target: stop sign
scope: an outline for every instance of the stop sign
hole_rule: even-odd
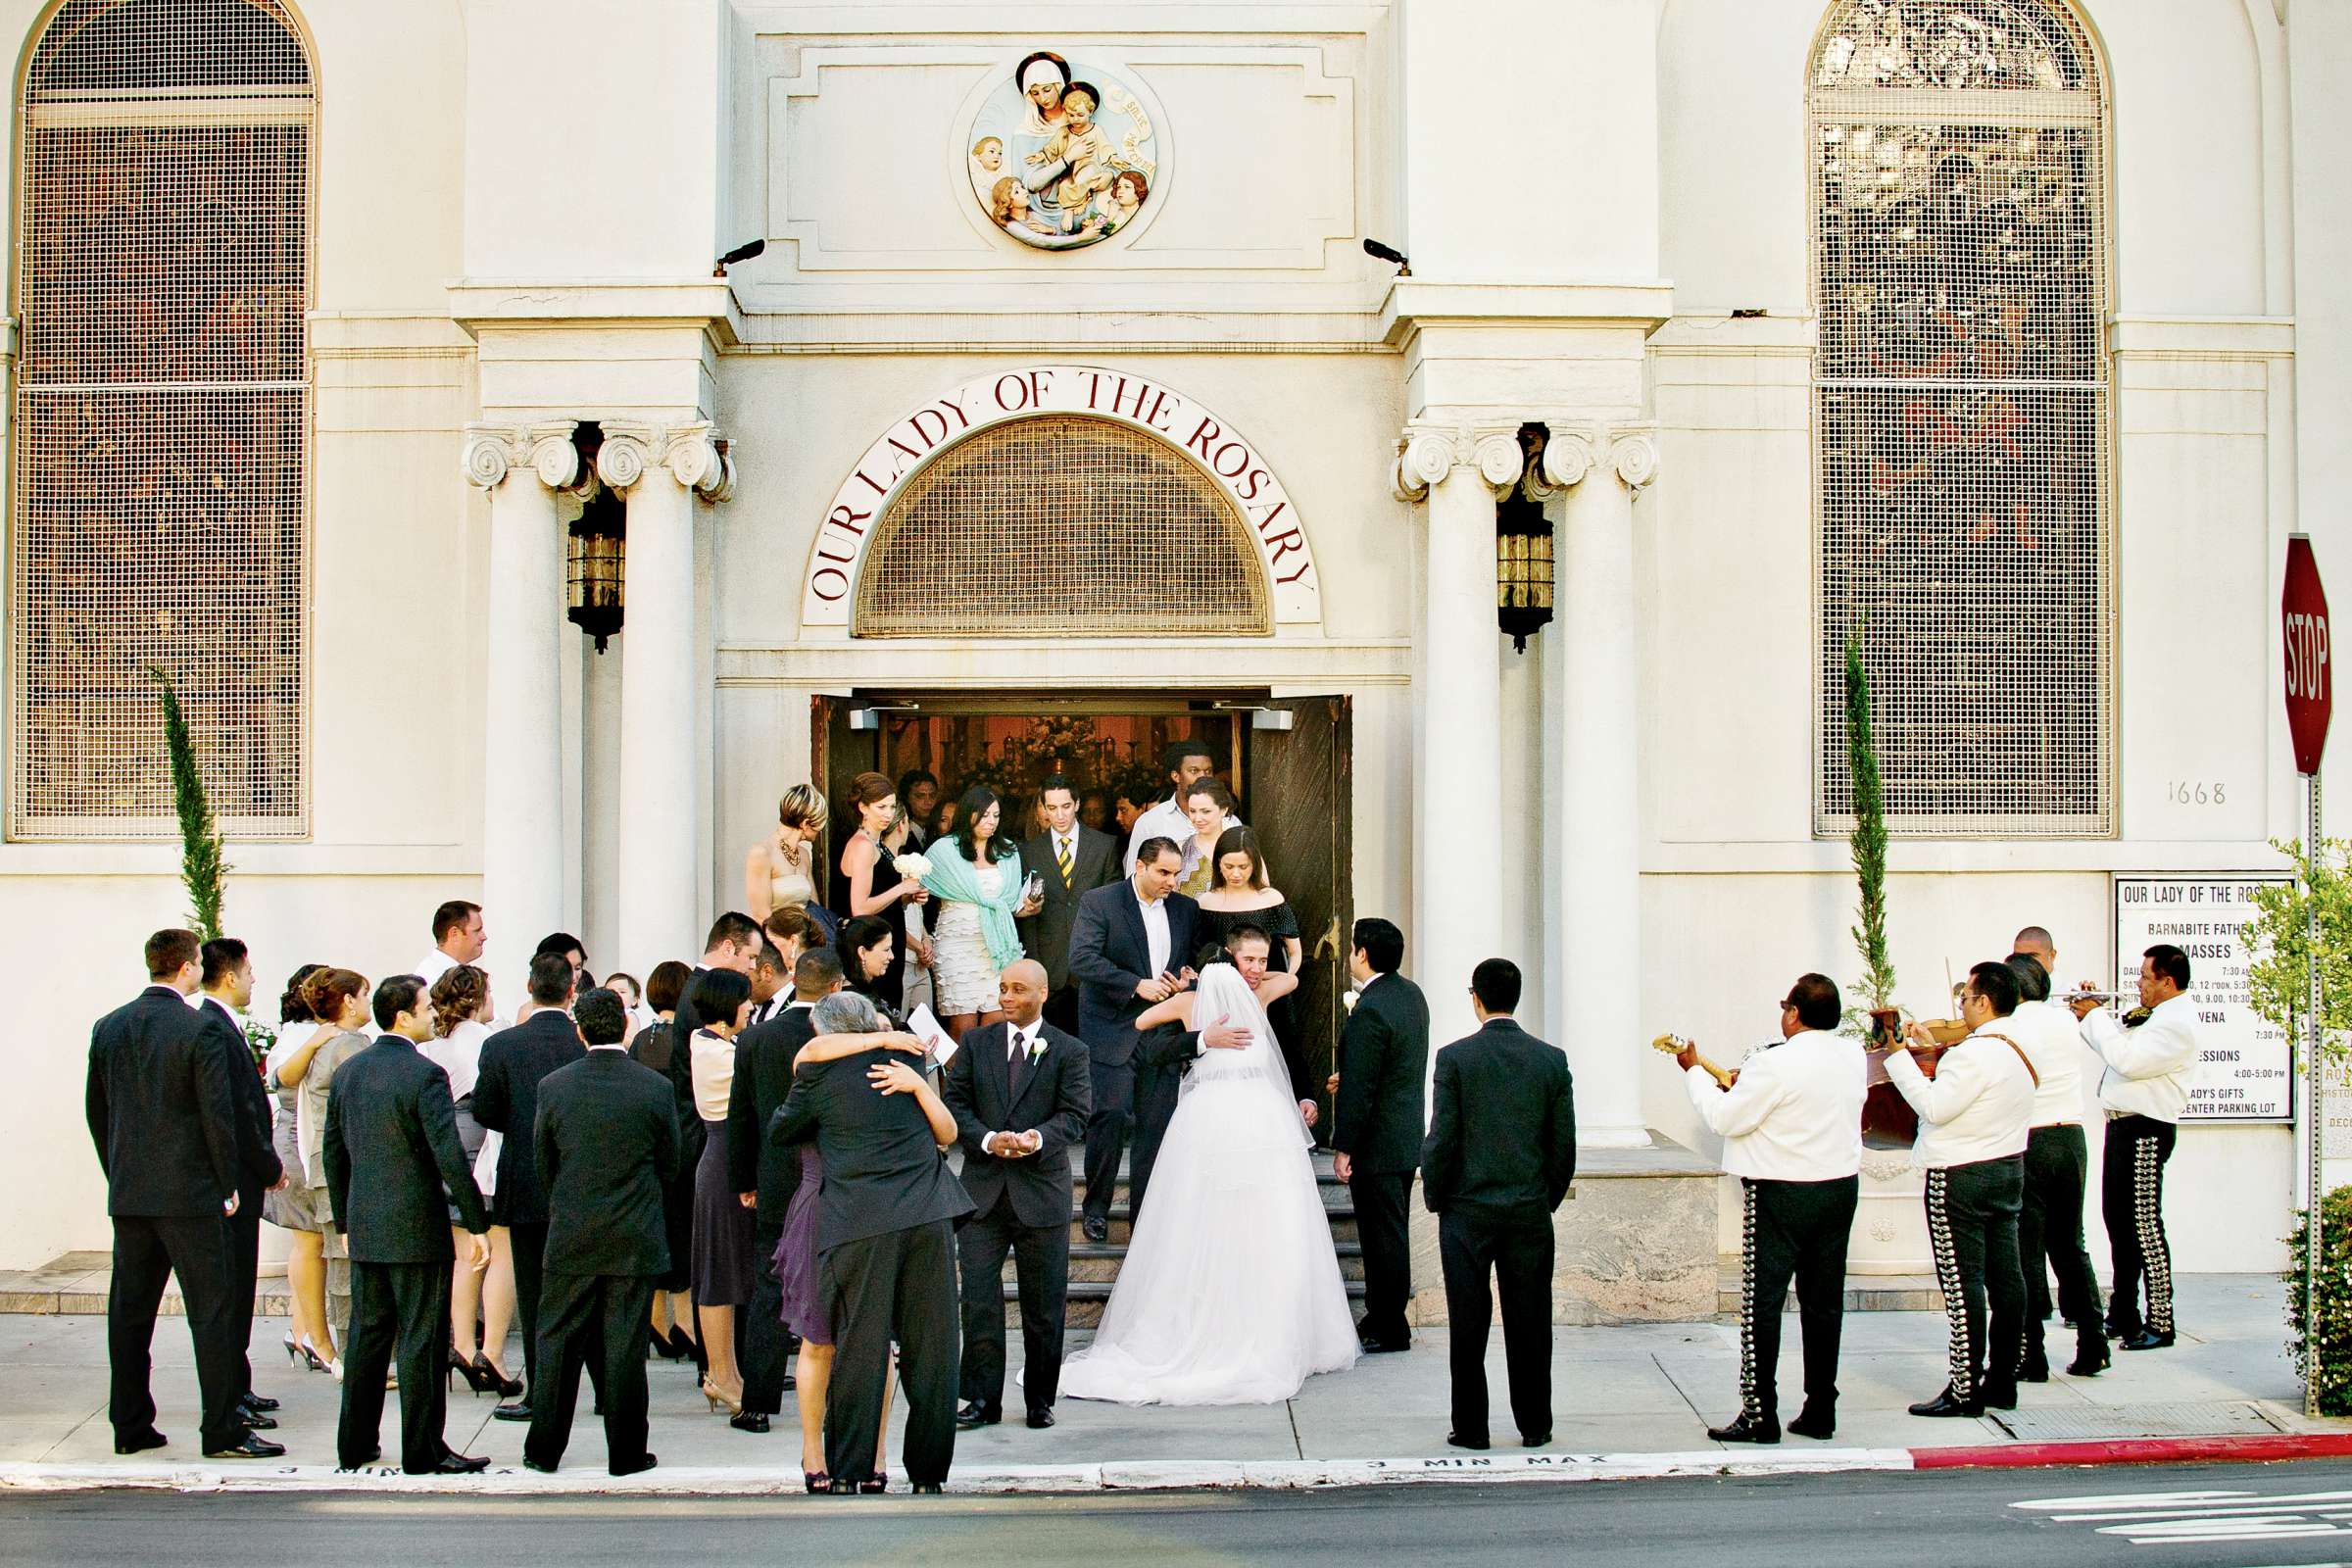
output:
[[[2331,710],[2330,645],[2327,601],[2308,535],[2294,534],[2289,537],[2281,603],[2286,710],[2297,770],[2305,775],[2319,772]]]

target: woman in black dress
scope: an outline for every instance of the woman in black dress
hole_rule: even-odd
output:
[[[903,992],[902,967],[906,945],[906,908],[926,903],[930,896],[918,881],[899,873],[883,841],[900,814],[900,804],[891,780],[876,772],[859,773],[852,783],[852,804],[859,825],[841,853],[834,906],[844,927],[859,918],[874,917],[884,922],[894,937],[890,967],[881,991],[895,1008]]]
[[[693,1089],[706,1142],[696,1172],[692,1254],[693,1287],[708,1370],[700,1388],[712,1409],[741,1414],[742,1378],[734,1352],[734,1313],[751,1301],[754,1280],[754,1214],[740,1200],[728,1173],[727,1120],[735,1062],[735,1039],[750,1011],[750,981],[733,970],[708,969],[694,980],[690,1004],[706,1022],[689,1041]]]
[[[1302,942],[1297,916],[1283,892],[1272,884],[1257,839],[1247,826],[1227,828],[1216,841],[1212,852],[1213,865],[1209,888],[1198,898],[1201,936],[1222,948],[1233,927],[1247,923],[1266,930],[1271,940],[1268,972],[1299,975],[1302,963]],[[1296,1070],[1301,1058],[1291,996],[1285,996],[1265,1008],[1285,1058]]]

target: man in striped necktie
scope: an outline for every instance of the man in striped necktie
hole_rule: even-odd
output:
[[[1063,1031],[1075,1031],[1078,996],[1068,972],[1069,945],[1078,903],[1083,894],[1121,878],[1119,846],[1107,835],[1079,823],[1074,785],[1058,772],[1044,779],[1039,797],[1047,824],[1046,830],[1020,846],[1021,863],[1040,870],[1045,885],[1043,904],[1035,914],[1020,922],[1024,951],[1047,967],[1051,987],[1044,1017]]]

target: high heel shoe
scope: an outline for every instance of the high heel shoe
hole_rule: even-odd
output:
[[[329,1370],[328,1361],[319,1355],[307,1339],[298,1341],[294,1335],[288,1334],[283,1339],[282,1343],[290,1362],[300,1365],[307,1365],[307,1369],[314,1372],[325,1372]]]
[[[478,1389],[495,1390],[503,1399],[513,1399],[522,1396],[524,1384],[507,1374],[487,1357],[486,1353],[477,1351],[472,1360],[472,1376],[478,1376],[482,1381],[474,1385]]]
[[[485,1365],[464,1355],[453,1348],[449,1356],[449,1368],[467,1382],[469,1388],[477,1396],[485,1393],[499,1391],[501,1387],[499,1377]]]
[[[859,1483],[858,1490],[862,1494],[878,1494],[887,1493],[889,1476],[887,1469],[877,1469],[871,1477]]]
[[[648,1345],[659,1358],[670,1361],[681,1359],[686,1353],[674,1327],[668,1330],[658,1332],[649,1330]]]
[[[714,1388],[706,1378],[699,1385],[701,1392],[709,1403],[710,1413],[715,1414],[723,1408],[731,1417],[741,1414],[740,1395],[731,1397]]]
[[[804,1479],[807,1493],[811,1494],[828,1494],[831,1490],[831,1479],[828,1473],[823,1471],[810,1472],[804,1470]]]
[[[681,1358],[690,1359],[695,1367],[699,1378],[707,1375],[709,1369],[707,1353],[700,1338],[688,1338],[679,1330],[673,1327],[671,1334],[671,1343],[679,1351]]]

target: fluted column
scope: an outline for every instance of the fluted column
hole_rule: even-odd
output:
[[[1472,968],[1482,959],[1506,953],[1500,925],[1499,882],[1505,842],[1501,813],[1500,643],[1496,620],[1496,500],[1521,473],[1522,456],[1514,431],[1417,424],[1406,429],[1395,469],[1397,495],[1426,503],[1420,713],[1414,834],[1415,875],[1414,949],[1408,949],[1404,970],[1418,979],[1431,1004],[1433,1046],[1457,1038],[1475,1027],[1466,993]]]
[[[1590,1147],[1636,1148],[1649,1145],[1640,1087],[1645,1038],[1641,1013],[1640,752],[1633,524],[1633,495],[1655,477],[1659,455],[1647,426],[1553,430],[1542,460],[1545,483],[1565,489],[1564,521],[1555,540],[1555,622],[1545,633],[1544,802],[1546,816],[1546,1015],[1568,1051],[1575,1078],[1580,1142]]]
[[[577,480],[580,465],[570,420],[524,426],[469,424],[463,456],[466,477],[488,493],[490,509],[489,585],[485,633],[485,722],[482,903],[489,941],[484,960],[503,1016],[521,1004],[529,956],[540,937],[562,926],[564,887],[560,657],[564,615],[564,529],[559,520],[556,491]]]
[[[625,618],[620,638],[622,676],[617,836],[617,962],[642,971],[664,958],[698,952],[712,911],[697,908],[701,809],[697,795],[696,583],[694,570],[697,491],[715,501],[727,495],[732,476],[707,423],[663,429],[606,420],[597,468],[606,485],[626,498]]]

